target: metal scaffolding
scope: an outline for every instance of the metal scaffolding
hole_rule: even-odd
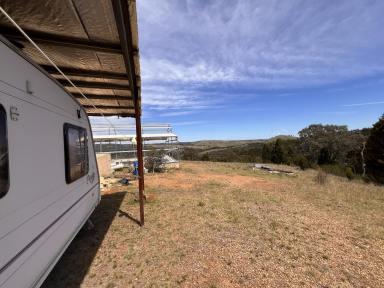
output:
[[[112,164],[114,167],[121,168],[120,164],[124,167],[128,167],[138,160],[137,149],[137,143],[138,143],[135,131],[136,127],[134,125],[124,124],[118,124],[114,125],[115,130],[108,125],[102,124],[96,124],[92,126],[94,134],[93,139],[96,153],[111,154]],[[180,159],[180,148],[177,135],[173,131],[171,124],[147,124],[142,126],[142,146],[143,158],[144,158],[155,151],[163,156],[167,156],[166,161],[173,161],[178,163]]]

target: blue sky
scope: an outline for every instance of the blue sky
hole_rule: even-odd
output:
[[[287,1],[279,0],[199,0],[137,0],[142,81],[143,123],[164,122],[173,124],[182,141],[205,139],[259,139],[281,134],[296,135],[299,130],[312,123],[335,124],[345,124],[352,128],[370,127],[384,111],[384,1],[358,0]]]

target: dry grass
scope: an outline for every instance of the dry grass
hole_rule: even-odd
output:
[[[325,172],[321,170],[319,170],[316,176],[316,182],[321,185],[324,185],[326,183],[328,174]]]
[[[146,179],[147,194],[152,196],[146,206],[146,226],[141,228],[127,217],[127,213],[137,215],[137,204],[134,200],[135,187],[129,186],[126,192],[116,192],[105,195],[100,206],[92,217],[96,226],[96,232],[83,231],[72,244],[46,282],[44,287],[266,287],[384,287],[384,188],[330,176],[322,186],[316,182],[316,171],[298,172],[297,176],[272,175],[257,171],[253,172],[248,165],[240,164],[185,162],[180,170],[165,174],[148,175]]]

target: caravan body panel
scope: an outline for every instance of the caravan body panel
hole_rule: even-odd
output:
[[[91,130],[88,118],[80,104],[65,91],[60,85],[23,56],[4,40],[0,38],[0,102],[6,114],[8,153],[9,187],[7,192],[0,200],[0,287],[32,287],[40,285],[61,255],[99,202],[100,197],[97,165],[94,152]],[[82,170],[84,175],[71,183],[66,182],[66,166],[68,162],[65,157],[65,134],[64,127],[66,123],[85,129],[88,139],[83,151],[86,151],[87,170]],[[75,167],[77,163],[73,162],[70,167]]]

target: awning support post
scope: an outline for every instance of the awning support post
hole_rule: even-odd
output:
[[[136,135],[136,139],[137,144],[136,146],[137,150],[138,170],[139,194],[140,216],[140,225],[143,226],[144,224],[144,202],[145,198],[144,191],[144,166],[142,138],[141,119],[141,118],[138,101],[135,101],[135,113]]]
[[[134,53],[135,49],[133,48],[131,40],[132,34],[130,23],[130,17],[128,4],[128,0],[113,0],[112,4],[115,16],[117,29],[118,31],[124,61],[129,82],[129,86],[134,102],[136,129],[136,134],[137,150],[139,191],[140,213],[140,225],[143,226],[144,222],[144,170],[142,143],[141,118],[141,114],[139,94],[137,82],[137,78],[135,72]]]

